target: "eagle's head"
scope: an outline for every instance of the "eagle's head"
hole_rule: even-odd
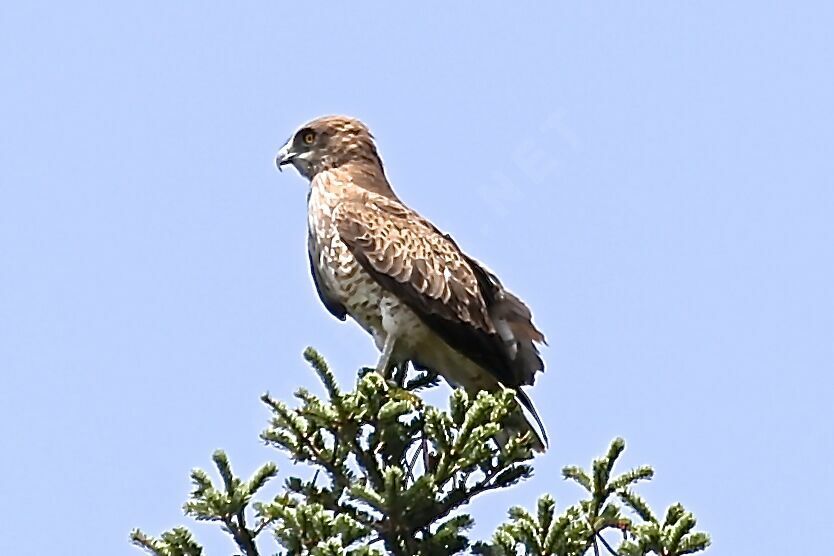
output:
[[[352,163],[363,167],[377,167],[382,172],[382,164],[372,136],[366,125],[356,119],[344,116],[324,116],[313,120],[301,126],[279,151],[276,157],[276,165],[280,171],[283,165],[292,164],[305,178],[312,180],[318,173]]]

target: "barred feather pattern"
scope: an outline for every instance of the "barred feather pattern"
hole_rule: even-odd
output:
[[[525,412],[519,428],[531,428],[544,448],[547,441],[544,427],[523,386],[532,385],[538,372],[545,370],[537,345],[546,341],[533,323],[530,310],[518,297],[507,291],[492,272],[462,251],[451,238],[401,202],[387,180],[373,137],[361,121],[340,116],[328,116],[308,122],[284,145],[279,165],[290,161],[311,184],[308,200],[308,254],[313,281],[324,305],[337,319],[354,318],[373,338],[380,351],[388,338],[394,336],[393,362],[411,361],[416,367],[434,371],[473,394],[483,389],[492,391],[502,386],[512,388]]]

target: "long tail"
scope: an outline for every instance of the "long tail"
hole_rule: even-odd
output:
[[[526,393],[518,387],[515,391],[515,398],[518,404],[518,411],[510,415],[508,429],[500,431],[496,437],[497,442],[502,446],[512,437],[530,432],[533,436],[533,442],[532,447],[534,451],[542,453],[549,448],[549,441],[545,427],[532,401]]]
[[[528,429],[534,434],[536,441],[533,446],[537,451],[544,452],[549,446],[549,441],[545,427],[532,401],[526,393],[520,387],[516,389],[516,398],[522,410],[523,416]]]

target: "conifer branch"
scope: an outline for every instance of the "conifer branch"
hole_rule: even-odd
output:
[[[343,391],[325,360],[310,347],[304,355],[325,390],[323,399],[302,388],[294,394],[300,405],[294,408],[265,394],[260,398],[273,416],[260,438],[295,461],[310,464],[315,471],[309,480],[289,476],[280,492],[268,501],[253,501],[277,475],[277,466],[268,462],[245,481],[236,476],[226,454],[218,449],[212,456],[220,481],[217,487],[207,473],[197,468],[191,474],[193,489],[183,510],[196,520],[218,522],[243,556],[258,556],[258,536],[268,530],[288,555],[309,556],[341,555],[352,556],[413,555],[446,556],[467,551],[494,556],[583,556],[590,551],[618,556],[680,556],[705,550],[711,542],[707,534],[695,530],[695,517],[678,503],[669,507],[660,522],[635,486],[654,477],[650,466],[640,466],[615,476],[614,470],[626,443],[615,438],[604,455],[593,460],[589,471],[573,465],[563,468],[563,477],[579,485],[584,497],[559,513],[553,499],[545,494],[537,503],[535,515],[521,508],[511,508],[508,521],[500,525],[489,542],[472,543],[467,536],[474,520],[462,510],[481,494],[509,487],[532,476],[531,435],[515,436],[498,443],[496,439],[518,408],[511,392],[481,393],[471,398],[461,390],[453,391],[447,409],[428,406],[414,393],[436,383],[437,377],[423,372],[408,380],[406,364],[395,370],[392,381],[370,369],[361,372],[354,391]],[[175,528],[156,538],[134,529],[130,542],[154,556],[202,556],[203,550],[186,528]],[[617,545],[603,536],[609,529],[621,533],[622,541]],[[254,528],[248,527],[248,514],[254,510]]]

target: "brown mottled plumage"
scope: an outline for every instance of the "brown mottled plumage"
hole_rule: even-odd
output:
[[[308,200],[308,249],[311,271],[319,295],[329,312],[343,321],[348,314],[372,335],[381,352],[380,371],[410,360],[416,367],[433,371],[471,393],[505,387],[512,388],[535,422],[526,421],[542,448],[548,443],[544,427],[522,386],[533,384],[536,372],[544,370],[536,345],[545,339],[532,322],[531,312],[521,300],[506,290],[492,273],[460,250],[453,240],[406,206],[396,196],[387,179],[371,133],[361,121],[341,116],[327,116],[311,121],[300,128],[277,154],[276,165],[292,164],[311,184]]]

